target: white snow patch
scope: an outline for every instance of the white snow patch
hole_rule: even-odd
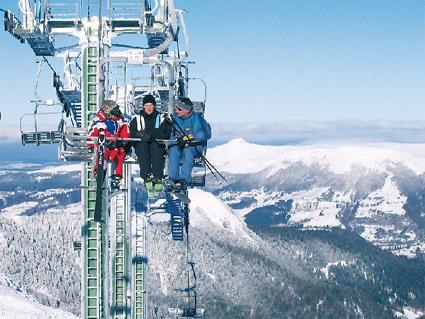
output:
[[[365,224],[363,225],[364,229],[364,230],[361,235],[364,239],[370,242],[373,242],[375,239],[375,237],[377,230],[380,227],[377,225]]]
[[[321,271],[325,276],[326,279],[329,279],[330,275],[330,271],[331,267],[347,267],[354,264],[355,262],[354,260],[349,262],[343,260],[341,261],[333,262],[329,263],[325,266],[320,269],[320,273]]]
[[[284,199],[292,199],[293,201],[288,224],[293,225],[303,224],[304,227],[308,228],[343,227],[338,217],[338,214],[341,209],[337,202],[325,201],[321,199],[322,196],[329,188],[316,188],[314,189],[291,193],[284,196]]]
[[[424,314],[425,316],[425,312],[415,309],[411,307],[404,307],[403,310],[403,312],[398,312],[397,310],[394,314],[398,317],[404,319],[416,319],[422,317]]]
[[[386,178],[383,188],[371,193],[368,197],[360,202],[360,205],[356,213],[356,218],[361,218],[365,217],[368,218],[372,217],[378,213],[382,213],[396,215],[405,215],[405,211],[403,208],[406,202],[407,198],[401,194],[391,175]]]
[[[17,169],[30,168],[39,167],[43,165],[32,163],[11,163],[3,166],[4,169],[10,170]]]
[[[42,169],[29,172],[31,174],[41,174],[39,173],[47,174],[51,174],[55,175],[58,174],[62,174],[72,172],[80,171],[82,167],[83,166],[79,163],[80,164],[71,164],[55,166],[50,166]]]

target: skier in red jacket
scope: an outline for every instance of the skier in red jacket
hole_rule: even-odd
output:
[[[123,115],[115,101],[107,100],[102,103],[100,110],[96,113],[96,117],[92,123],[88,135],[87,144],[90,149],[94,151],[96,143],[97,142],[89,137],[98,137],[100,132],[104,130],[106,139],[105,160],[111,160],[115,165],[114,173],[111,177],[111,188],[115,190],[119,189],[123,173],[123,164],[126,154],[126,153],[123,147],[126,142],[121,139],[130,137],[128,123],[123,119]],[[97,160],[94,169],[94,176],[96,176],[97,170]]]

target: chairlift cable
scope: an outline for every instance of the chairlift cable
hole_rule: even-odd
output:
[[[50,63],[49,62],[45,56],[43,56],[44,61],[45,61],[53,72],[53,73],[57,74],[57,73]]]

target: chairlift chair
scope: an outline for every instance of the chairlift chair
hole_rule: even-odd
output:
[[[90,162],[92,159],[92,153],[87,146],[87,140],[86,142],[87,134],[87,128],[71,127],[66,127],[61,142],[59,150],[59,159],[67,161],[81,161]]]
[[[30,144],[35,144],[38,146],[41,144],[47,144],[60,143],[62,139],[63,135],[63,130],[64,120],[63,111],[59,112],[38,112],[39,106],[60,106],[52,102],[42,101],[33,101],[35,104],[35,109],[33,113],[23,114],[20,119],[20,124],[21,140],[23,145]],[[60,119],[58,127],[56,130],[39,130],[39,123],[40,117],[46,116],[49,115],[60,115]],[[23,120],[29,117],[33,117],[34,124],[33,125],[33,130],[29,131],[25,131],[23,127]]]

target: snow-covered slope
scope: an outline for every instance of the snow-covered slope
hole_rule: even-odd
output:
[[[14,284],[6,277],[4,275],[0,275],[0,318],[5,319],[77,319],[77,317],[70,313],[58,309],[54,309],[40,304]]]
[[[189,196],[191,200],[190,208],[191,214],[191,226],[202,229],[210,229],[214,227],[238,237],[251,241],[254,241],[254,235],[246,226],[243,219],[233,213],[225,203],[211,193],[198,189],[193,189],[189,191]]]
[[[66,164],[68,165],[50,166],[46,167],[39,170],[32,171],[31,173],[34,174],[62,174],[72,172],[76,172],[81,170],[81,164]]]
[[[316,163],[329,167],[332,172],[341,173],[350,171],[353,165],[360,165],[370,169],[384,170],[387,164],[394,163],[402,163],[415,172],[420,173],[425,171],[425,144],[395,144],[327,145],[281,146],[270,146],[251,144],[241,139],[235,139],[226,144],[218,146],[209,150],[208,155],[209,160],[220,169],[226,172],[237,174],[258,172],[267,168],[274,166],[279,169],[295,162],[302,162],[308,165]]]

